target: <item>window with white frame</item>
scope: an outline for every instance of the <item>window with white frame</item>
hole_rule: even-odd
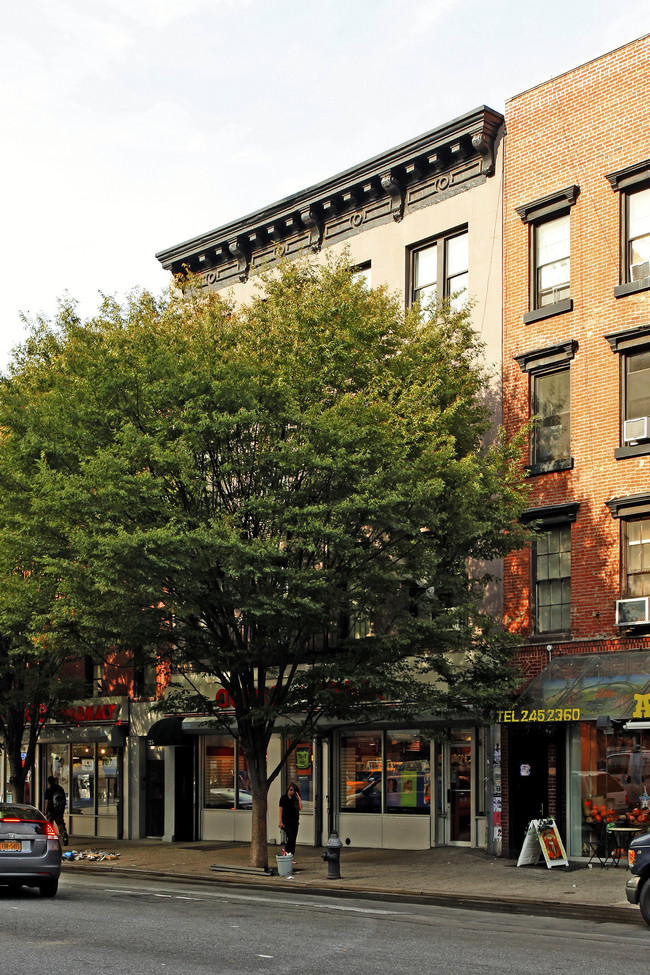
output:
[[[468,231],[443,236],[411,251],[411,302],[419,301],[424,307],[433,300],[449,299],[452,310],[458,310],[467,302],[469,279],[469,262]]]
[[[353,282],[361,282],[369,291],[372,287],[371,278],[371,266],[369,262],[368,264],[361,265],[353,270],[352,275]]]
[[[615,455],[618,459],[650,453],[650,325],[638,326],[605,336],[613,351],[620,355],[621,446],[615,450]]]
[[[650,278],[650,187],[626,195],[626,229],[625,227],[627,258],[625,270],[627,281],[635,282]]]
[[[572,310],[572,302],[570,294],[571,209],[575,204],[579,194],[579,186],[572,185],[544,197],[516,207],[516,211],[529,229],[529,293],[528,310],[523,314],[526,323]]]
[[[570,218],[567,214],[557,218],[543,222],[534,225],[534,274],[535,278],[533,299],[535,308],[542,308],[570,298]]]
[[[632,598],[650,595],[650,517],[623,520],[624,595],[628,598]]]
[[[650,159],[645,159],[606,176],[613,190],[619,193],[620,215],[620,266],[619,283],[614,289],[615,296],[620,297],[650,288]]]

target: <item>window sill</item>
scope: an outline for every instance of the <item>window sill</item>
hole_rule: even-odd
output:
[[[573,469],[574,465],[574,458],[568,458],[537,464],[526,465],[524,469],[531,476],[569,470]]]
[[[568,312],[572,311],[573,305],[573,300],[569,298],[559,302],[534,309],[525,313],[523,317],[524,324],[527,324]]]
[[[564,631],[551,631],[543,633],[534,633],[529,636],[528,641],[531,644],[544,644],[566,642],[572,640],[570,630],[566,630]]]
[[[650,276],[637,281],[625,282],[614,287],[614,296],[617,298],[632,294],[641,292],[650,289]]]
[[[623,459],[633,457],[642,456],[650,454],[650,442],[642,443],[628,445],[616,448],[615,451],[615,459]]]

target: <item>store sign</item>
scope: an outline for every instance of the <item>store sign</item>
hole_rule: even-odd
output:
[[[114,720],[114,714],[117,707],[117,703],[105,703],[107,704],[75,705],[63,709],[59,716],[57,714],[57,720],[63,723],[83,723],[110,722]]]
[[[522,709],[520,711],[510,710],[503,710],[498,712],[497,717],[497,723],[520,723],[551,722],[569,722],[581,720],[581,712],[580,708],[557,708],[543,709],[532,710]]]
[[[636,703],[635,709],[632,714],[632,718],[641,718],[650,719],[650,694],[634,694],[635,703]]]

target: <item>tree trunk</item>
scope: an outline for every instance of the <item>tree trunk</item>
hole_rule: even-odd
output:
[[[268,865],[267,809],[268,805],[268,793],[266,788],[260,791],[253,786],[252,795],[252,815],[250,861],[251,866],[267,869]]]
[[[6,742],[10,776],[9,783],[13,802],[24,803],[25,784],[25,780],[28,769],[26,765],[23,765],[22,757],[21,740],[16,741]]]

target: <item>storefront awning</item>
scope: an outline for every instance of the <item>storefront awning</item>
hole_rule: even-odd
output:
[[[154,723],[147,733],[147,743],[154,746],[180,746],[188,744],[188,739],[183,730],[183,719],[178,716],[167,716]]]
[[[517,701],[517,712],[537,713],[546,711],[546,720],[555,720],[547,714],[568,710],[579,712],[579,720],[595,720],[606,717],[617,719],[650,718],[650,697],[644,701],[650,693],[650,655],[645,651],[630,651],[593,654],[564,655],[553,658],[543,672],[534,679]]]

